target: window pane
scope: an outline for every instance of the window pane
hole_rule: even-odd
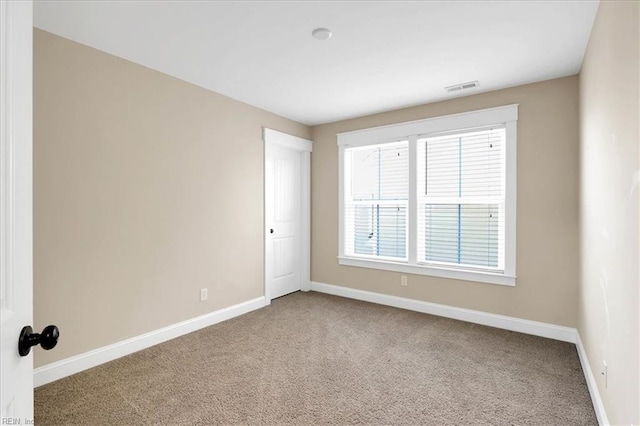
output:
[[[346,217],[347,221],[347,240],[353,239],[347,242],[347,247],[353,247],[353,252],[348,254],[387,257],[391,258],[406,259],[407,255],[407,212],[406,205],[354,204],[347,207]]]
[[[420,221],[424,231],[424,257],[419,261],[428,262],[439,262],[464,265],[487,267],[498,267],[499,233],[499,226],[500,222],[498,205],[462,205],[458,204],[444,205],[425,204],[423,208],[423,216]]]
[[[492,268],[502,268],[504,259],[502,254],[504,233],[504,218],[501,212],[504,204],[504,170],[505,128],[494,129],[418,139],[417,151],[418,203],[418,261]]]
[[[408,141],[362,148],[355,148],[350,150],[351,158],[351,200],[406,200],[408,196]]]
[[[422,139],[418,142],[420,177],[419,187],[423,188],[420,194],[431,197],[502,197],[503,152],[505,133],[504,128],[480,131]]]
[[[406,246],[407,248],[406,237],[407,232],[406,208],[403,206],[378,206],[378,225],[379,227],[377,232],[379,248],[378,256],[400,258],[406,258]]]
[[[376,255],[377,251],[377,239],[375,238],[376,220],[375,209],[369,205],[353,205],[353,219],[355,223],[353,234],[354,242],[354,254],[372,255]]]
[[[460,259],[460,264],[494,267],[498,267],[498,238],[499,210],[498,205],[461,205]]]
[[[502,147],[504,135],[503,129],[468,134],[460,138],[460,161],[461,167],[459,184],[460,184],[460,197],[501,197],[502,157]]]
[[[435,262],[458,263],[458,205],[425,205],[423,223],[426,238],[424,242],[425,244],[425,257],[422,261]]]
[[[426,159],[426,195],[430,196],[449,197],[458,197],[460,189],[460,141],[458,137],[448,137],[429,139],[426,143],[422,143],[424,151],[426,149],[425,161]]]
[[[349,255],[358,255],[407,260],[407,227],[408,181],[408,141],[402,141],[346,150],[347,190],[345,218],[345,253]]]

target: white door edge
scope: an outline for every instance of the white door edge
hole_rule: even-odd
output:
[[[33,302],[32,225],[33,209],[32,188],[32,121],[33,5],[31,1],[3,0],[0,4],[0,121],[0,225],[1,229],[0,244],[0,299],[1,315],[0,338],[1,366],[0,371],[2,424],[25,424],[33,421],[33,352],[25,357],[18,356],[18,337],[23,326],[32,325]]]
[[[288,134],[267,128],[263,128],[264,154],[264,214],[263,218],[264,224],[264,286],[265,304],[270,304],[272,298],[269,283],[269,260],[272,256],[268,242],[267,208],[268,204],[266,193],[267,189],[267,155],[271,147],[277,146],[301,152],[302,158],[300,171],[301,193],[301,235],[300,242],[301,264],[301,291],[310,291],[311,287],[310,272],[310,218],[311,198],[310,193],[311,189],[310,184],[312,141]]]

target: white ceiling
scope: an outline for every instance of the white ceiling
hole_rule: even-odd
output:
[[[579,72],[598,5],[597,1],[544,1],[350,2],[274,1],[254,2],[115,1],[36,1],[34,26],[90,46],[300,122],[313,125],[460,96],[575,74]],[[479,80],[480,87],[453,95],[447,94],[443,87],[474,80]],[[311,30],[325,26],[333,31],[333,37],[326,42],[311,38]]]

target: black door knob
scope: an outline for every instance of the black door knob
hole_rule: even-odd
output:
[[[274,229],[270,229],[270,233],[273,234],[274,233]]]
[[[18,349],[20,356],[27,356],[30,352],[32,346],[40,345],[44,350],[49,350],[56,346],[59,336],[59,329],[54,325],[49,325],[43,329],[42,333],[34,333],[31,326],[25,326],[21,331],[19,338],[19,342]]]

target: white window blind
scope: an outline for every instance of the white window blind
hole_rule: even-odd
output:
[[[407,254],[408,174],[408,140],[390,143],[349,149],[345,150],[345,174],[346,182],[345,225],[346,231],[345,250],[348,255],[364,257],[399,260],[407,260]]]
[[[460,267],[504,271],[504,219],[505,197],[504,177],[505,169],[505,128],[501,127],[478,131],[470,131],[442,136],[421,138],[417,140],[418,168],[418,262],[431,265],[455,265]]]

